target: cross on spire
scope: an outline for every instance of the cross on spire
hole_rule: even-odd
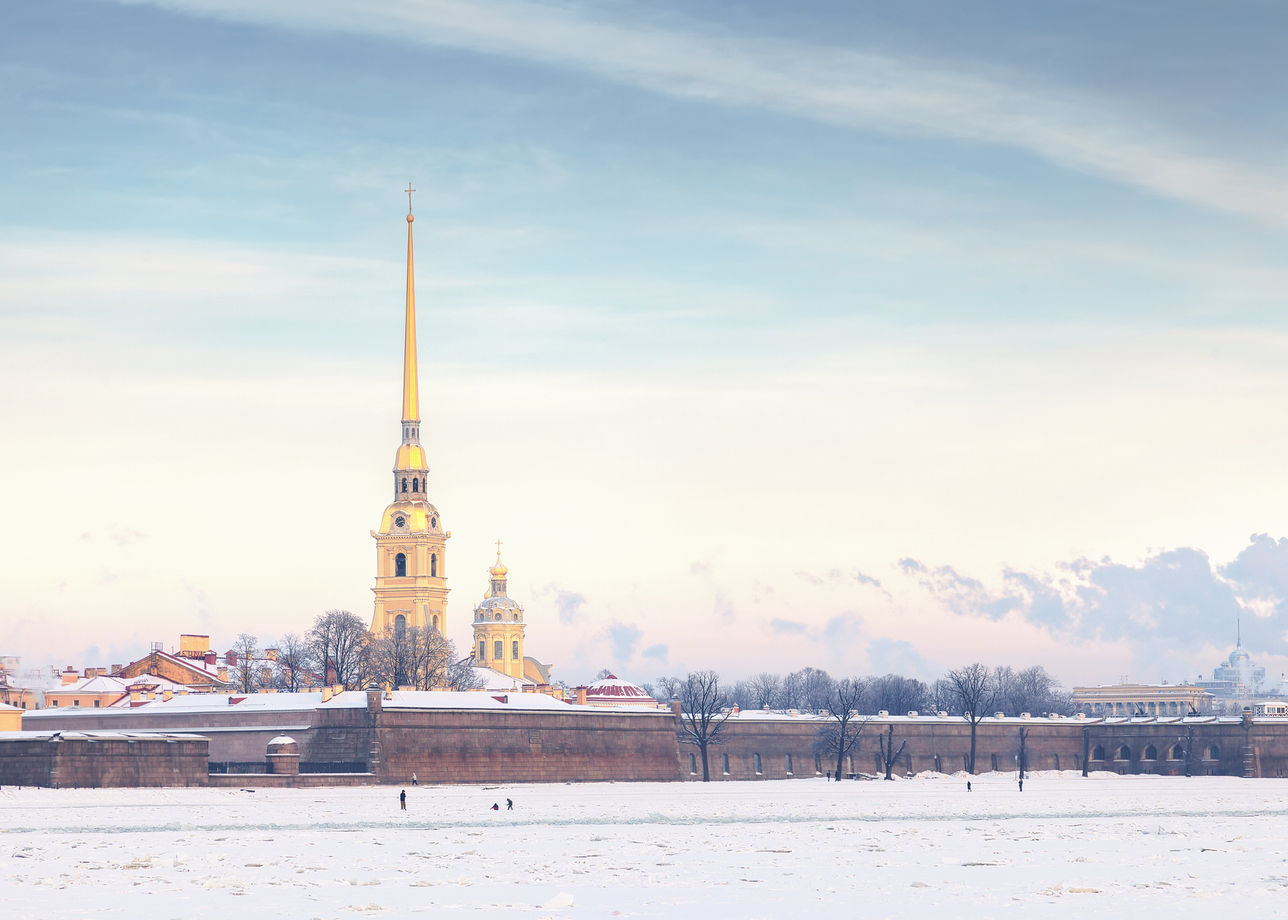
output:
[[[496,542],[497,548],[497,559],[500,563],[502,541],[499,538]]]
[[[408,189],[403,190],[408,194],[409,202],[409,214],[413,213],[412,212],[412,193],[416,191],[411,185],[410,181],[407,188]]]

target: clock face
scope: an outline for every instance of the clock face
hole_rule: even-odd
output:
[[[400,516],[395,519],[394,523],[396,528],[401,528],[405,527],[406,523],[406,519]]]

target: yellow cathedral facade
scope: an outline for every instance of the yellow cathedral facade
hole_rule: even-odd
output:
[[[429,470],[426,450],[421,446],[414,277],[413,221],[410,184],[408,188],[406,295],[405,306],[401,438],[393,468],[393,500],[383,511],[379,529],[370,532],[376,543],[376,572],[371,634],[380,635],[412,627],[432,628],[447,636],[447,586],[446,543],[452,533],[445,530],[437,508],[429,500]],[[532,685],[529,689],[549,690],[549,666],[525,655],[523,607],[507,595],[507,568],[501,563],[499,540],[497,562],[489,571],[489,588],[482,602],[475,608],[473,645],[470,655],[476,667],[494,671],[499,675]]]

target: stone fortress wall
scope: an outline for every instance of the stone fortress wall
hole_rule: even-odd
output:
[[[0,784],[83,785],[188,785],[209,780],[219,784],[308,785],[409,782],[413,771],[422,783],[677,781],[702,779],[697,747],[678,741],[676,716],[670,711],[609,710],[548,703],[530,709],[532,694],[484,698],[485,706],[403,705],[378,691],[349,694],[346,706],[308,704],[246,711],[233,704],[194,712],[149,705],[135,709],[47,713],[27,723],[39,732],[0,733]],[[1146,719],[1051,719],[987,718],[977,726],[976,772],[1016,770],[1020,730],[1024,730],[1028,770],[1106,770],[1125,773],[1264,776],[1288,776],[1288,719],[1234,718]],[[764,780],[813,777],[835,770],[835,759],[815,751],[818,717],[743,711],[726,722],[724,742],[708,748],[712,780]],[[858,750],[843,766],[844,774],[883,773],[877,738],[893,727],[894,745],[905,744],[895,767],[896,774],[930,771],[953,773],[966,769],[971,730],[961,717],[875,716],[864,723]],[[294,776],[265,775],[269,741],[288,735],[298,750]],[[99,739],[72,738],[76,733],[106,733]]]

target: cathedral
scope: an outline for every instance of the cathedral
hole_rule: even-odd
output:
[[[371,629],[373,636],[414,627],[434,629],[447,636],[447,579],[446,544],[452,533],[445,530],[437,508],[429,499],[429,469],[426,451],[420,442],[420,424],[413,249],[413,218],[409,194],[401,426],[401,438],[393,469],[393,499],[382,514],[379,530],[372,531],[377,550],[374,607]],[[489,586],[483,601],[475,608],[473,641],[470,654],[486,688],[507,680],[524,689],[549,689],[549,666],[525,655],[523,607],[507,595],[507,568],[501,563],[499,540],[496,563],[489,571]]]

